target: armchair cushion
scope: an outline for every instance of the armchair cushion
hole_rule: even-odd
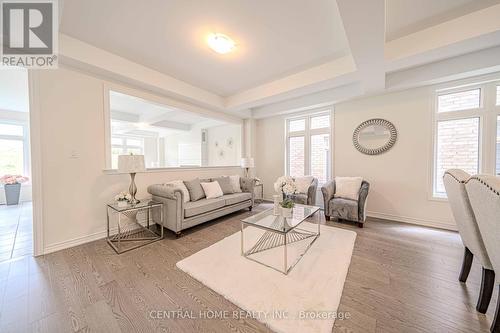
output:
[[[335,177],[336,186],[336,190],[334,196],[334,197],[348,199],[357,201],[359,197],[359,193],[360,189],[363,179],[360,177]]]
[[[296,203],[301,204],[307,205],[308,203],[308,196],[307,194],[299,193],[289,196],[289,197],[292,201]]]
[[[343,219],[351,221],[359,221],[359,215],[358,202],[357,200],[353,200],[341,198],[333,198],[328,206],[329,212],[328,212],[331,217]]]
[[[294,180],[297,188],[297,192],[303,194],[307,194],[309,187],[313,181],[314,179],[314,177],[310,176],[307,176],[303,177],[296,177]]]

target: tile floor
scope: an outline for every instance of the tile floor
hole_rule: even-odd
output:
[[[32,202],[24,202],[17,205],[8,206],[4,205],[0,205],[0,262],[31,255],[33,251],[32,226]]]

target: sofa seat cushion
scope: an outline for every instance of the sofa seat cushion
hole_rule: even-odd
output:
[[[225,200],[225,204],[226,206],[236,204],[247,200],[251,200],[252,199],[252,195],[249,193],[244,192],[242,193],[237,193],[225,195],[221,198]]]
[[[358,201],[354,200],[339,198],[335,198],[329,201],[329,208],[328,215],[332,217],[337,218],[343,219],[351,221],[358,221],[359,216],[358,211]]]
[[[220,198],[208,199],[202,199],[197,201],[185,203],[184,208],[184,215],[186,218],[205,213],[225,206],[225,201],[221,196]]]

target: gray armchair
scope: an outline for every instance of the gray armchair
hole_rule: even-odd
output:
[[[307,193],[301,193],[288,196],[293,202],[300,204],[311,205],[315,205],[316,201],[316,195],[318,184],[318,180],[317,178],[313,178],[313,180],[307,191]]]
[[[324,201],[324,211],[326,220],[333,218],[341,219],[356,222],[361,229],[366,219],[366,206],[369,189],[370,184],[366,181],[363,181],[360,188],[358,201],[341,198],[335,198],[335,180],[331,180],[321,187]]]

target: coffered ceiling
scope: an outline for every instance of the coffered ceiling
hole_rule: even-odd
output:
[[[362,95],[406,88],[497,71],[500,67],[500,0],[271,0],[213,0],[209,1],[193,0],[64,0],[60,28],[60,58],[62,63],[83,68],[209,109],[246,116],[262,117],[311,105],[337,102]],[[206,36],[213,32],[227,33],[236,43],[236,51],[223,55],[217,54],[206,45]]]

